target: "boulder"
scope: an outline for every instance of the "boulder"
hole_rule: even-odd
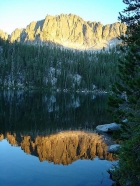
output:
[[[107,133],[115,131],[119,129],[121,125],[120,124],[112,123],[110,124],[99,125],[96,127],[96,131],[99,133],[105,133],[103,132]]]
[[[110,145],[108,148],[107,152],[111,153],[118,152],[118,150],[119,150],[121,146],[118,144],[112,144],[114,145]]]

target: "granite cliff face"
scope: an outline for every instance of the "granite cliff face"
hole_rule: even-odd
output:
[[[9,39],[8,38],[8,34],[1,30],[0,31],[0,38],[4,39],[5,40]]]
[[[21,146],[22,150],[24,150],[25,153],[30,154],[37,156],[38,156],[39,160],[42,161],[46,160],[50,162],[54,162],[56,164],[60,164],[67,165],[79,159],[93,159],[98,156],[98,157],[102,159],[106,159],[112,161],[116,159],[114,158],[112,154],[107,152],[108,147],[101,136],[98,135],[93,133],[88,133],[80,131],[70,131],[68,132],[63,132],[56,134],[46,136],[42,136],[38,135],[34,137],[29,135],[25,135],[19,134],[21,135],[7,133],[6,136],[5,136],[11,145]]]
[[[70,48],[81,49],[100,49],[103,47],[107,47],[117,42],[116,38],[121,35],[125,34],[126,29],[126,25],[118,22],[113,24],[105,25],[106,26],[103,25],[99,22],[87,22],[83,20],[83,19],[76,15],[71,14],[67,15],[62,14],[58,16],[53,16],[47,15],[45,19],[40,21],[35,22],[31,22],[26,28],[27,29],[17,29],[12,33],[10,37],[10,41],[13,42],[16,40],[23,43],[40,44],[49,42],[60,45]]]

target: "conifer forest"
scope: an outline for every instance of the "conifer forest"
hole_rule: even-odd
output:
[[[108,91],[113,83],[118,80],[116,75],[117,71],[118,58],[120,57],[120,51],[118,46],[110,49],[106,50],[104,48],[100,51],[85,51],[72,50],[64,48],[54,46],[50,43],[51,44],[41,46],[33,45],[21,44],[17,42],[11,43],[8,41],[3,41],[1,38],[0,43],[0,89],[40,89],[55,90],[86,91],[90,91],[101,90]]]

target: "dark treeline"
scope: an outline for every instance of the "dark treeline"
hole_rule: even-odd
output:
[[[21,44],[16,42],[14,43],[10,43],[7,41],[0,40],[0,87],[7,88],[27,88],[32,89],[37,88],[56,89],[63,90],[61,89],[76,90],[92,90],[96,89],[109,90],[109,88],[117,79],[116,75],[117,71],[118,58],[121,52],[117,51],[117,47],[113,48],[108,51],[103,50],[99,52],[81,51],[62,49],[59,47],[51,47],[51,45],[46,46],[38,46]]]
[[[107,95],[94,95],[90,93],[86,95],[83,93],[73,93],[53,92],[31,91],[0,91],[0,132],[4,133],[5,132],[17,132],[15,131],[30,132],[30,131],[34,132],[38,131],[39,132],[45,131],[50,134],[50,133],[57,132],[63,130],[94,130],[97,125],[100,124],[107,123],[112,121],[111,115],[107,111]]]
[[[115,83],[112,88],[113,94],[110,95],[109,100],[110,110],[113,116],[113,121],[122,125],[119,131],[115,132],[114,137],[121,143],[121,147],[118,153],[119,155],[119,161],[116,167],[113,168],[113,171],[111,171],[112,177],[116,182],[116,186],[135,186],[140,185],[140,0],[122,0],[126,7],[123,11],[119,13],[119,20],[123,23],[127,25],[127,31],[125,36],[121,36],[122,41],[125,46],[121,48],[124,54],[124,58],[119,60],[118,69],[118,76],[120,81]]]

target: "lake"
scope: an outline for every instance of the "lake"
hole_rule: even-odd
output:
[[[109,177],[107,170],[116,162],[116,158],[111,154],[107,152],[108,144],[105,142],[103,137],[94,132],[95,128],[98,124],[111,123],[112,119],[110,115],[107,111],[107,95],[99,95],[91,93],[75,93],[53,92],[25,91],[1,91],[0,94],[0,185],[3,186],[19,185],[28,186],[28,185],[41,186],[98,186],[111,186],[113,182]]]

